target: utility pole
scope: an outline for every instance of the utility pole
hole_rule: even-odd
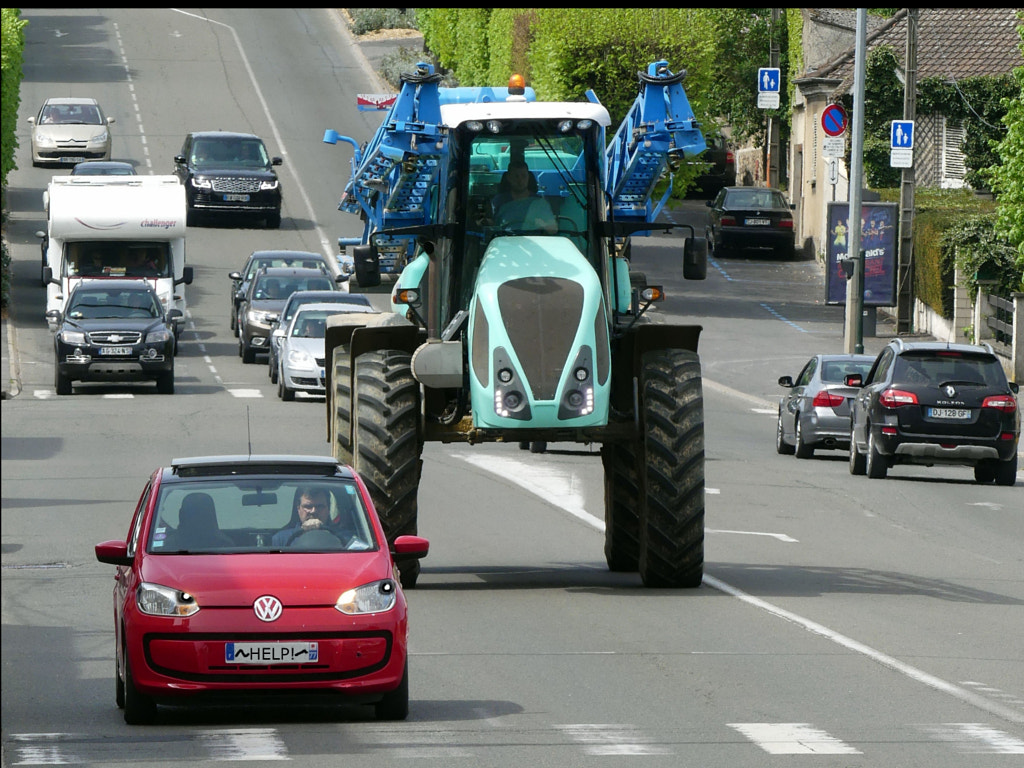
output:
[[[863,173],[863,149],[866,55],[866,9],[858,8],[856,20],[855,66],[853,114],[848,224],[849,238],[848,258],[853,259],[854,268],[852,278],[848,280],[845,310],[845,353],[850,354],[863,354],[863,307],[864,259],[861,249],[861,220]]]
[[[769,115],[767,128],[768,136],[767,181],[768,187],[779,188],[779,122]],[[772,8],[771,13],[769,66],[775,68],[780,67],[780,47],[778,41],[778,30],[782,11],[778,8]]]
[[[913,309],[914,297],[913,274],[913,222],[915,199],[915,169],[912,165],[902,169],[900,196],[900,233],[897,265],[897,334],[913,332]],[[918,8],[910,8],[907,13],[906,49],[905,56],[905,89],[903,119],[914,121],[916,112],[917,52]]]

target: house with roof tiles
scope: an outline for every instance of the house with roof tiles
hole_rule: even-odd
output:
[[[803,40],[804,70],[793,79],[792,126],[788,160],[791,200],[797,205],[796,220],[798,242],[815,255],[824,249],[827,202],[848,200],[848,171],[841,157],[837,162],[836,184],[830,183],[828,159],[821,154],[826,136],[820,123],[823,109],[854,89],[856,11],[843,9],[803,9]],[[918,10],[917,49],[917,80],[938,76],[954,83],[968,77],[1007,74],[1024,63],[1019,47],[1017,8],[923,8]],[[963,126],[941,115],[916,115],[915,124],[914,164],[916,185],[949,188],[964,187]],[[868,51],[879,45],[889,45],[901,60],[905,58],[908,16],[906,9],[901,9],[889,19],[867,16],[866,44]],[[896,73],[903,81],[905,72]],[[846,142],[852,140],[847,129]]]

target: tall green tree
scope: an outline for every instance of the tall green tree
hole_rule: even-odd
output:
[[[2,25],[2,37],[0,37],[0,53],[2,57],[0,68],[0,184],[5,190],[9,171],[16,168],[14,157],[18,142],[16,136],[17,115],[20,104],[20,84],[23,76],[22,69],[24,46],[24,28],[28,22],[20,18],[20,9],[4,8],[0,12],[0,25]]]

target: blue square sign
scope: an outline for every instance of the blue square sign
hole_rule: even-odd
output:
[[[758,92],[780,93],[781,73],[780,68],[760,68],[758,71]]]
[[[914,131],[914,121],[897,120],[892,122],[891,131],[891,149],[913,149]]]

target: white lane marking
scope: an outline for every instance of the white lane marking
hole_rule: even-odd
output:
[[[263,396],[261,391],[257,389],[248,389],[241,388],[237,389],[228,389],[227,391],[233,396],[237,398],[262,398]]]
[[[745,735],[766,752],[770,754],[862,754],[860,751],[823,731],[804,723],[729,723],[728,725]]]
[[[66,733],[24,733],[11,735],[11,740],[16,743],[14,748],[19,758],[11,765],[55,765],[78,764],[84,762],[74,754],[66,753],[58,742],[82,737],[80,734]]]
[[[932,675],[808,619],[781,608],[742,591],[705,573],[703,583],[708,586],[731,595],[746,603],[799,626],[834,643],[866,657],[898,673],[977,708],[981,709],[1011,722],[1024,723],[1024,713],[1017,711],[960,687],[955,684]]]
[[[1004,732],[980,723],[948,723],[940,726],[922,726],[923,730],[939,740],[953,744],[960,751],[966,753],[1024,754],[1024,741]]]
[[[663,746],[650,744],[651,738],[641,732],[637,726],[629,724],[567,724],[553,726],[577,742],[583,744],[586,754],[597,756],[610,756],[661,755],[672,754],[671,750]]]
[[[111,393],[102,395],[102,399],[133,399],[135,396],[131,393]]]
[[[199,731],[198,736],[204,742],[214,761],[290,760],[286,747],[274,728],[240,728]]]
[[[776,416],[778,413],[778,409],[766,408],[751,408],[752,412],[759,414],[769,415]]]
[[[56,397],[55,390],[34,390],[33,394],[35,398],[44,400],[49,399]]]
[[[920,683],[951,696],[961,701],[1011,722],[1024,723],[1024,713],[998,703],[916,668],[810,620],[755,597],[704,572],[703,585],[731,595],[759,609],[791,622]],[[563,472],[560,482],[555,470],[549,470],[544,477],[536,472],[537,468],[520,461],[498,456],[481,457],[449,452],[449,456],[460,459],[518,485],[575,516],[602,533],[605,529],[604,522],[584,510],[580,494],[572,486],[579,484]],[[571,504],[561,504],[560,499],[572,496]]]
[[[173,12],[229,29],[251,82],[253,88],[261,105],[277,145],[280,149],[281,155],[287,157],[289,153],[260,87],[257,79],[235,28],[225,23],[216,21],[200,15],[187,12],[180,9],[172,8]],[[301,197],[305,206],[308,220],[316,223],[317,218],[309,197],[297,173],[292,173],[291,183]],[[314,229],[320,239],[322,250],[327,257],[332,260],[336,257],[332,244],[319,224],[315,224]]]

